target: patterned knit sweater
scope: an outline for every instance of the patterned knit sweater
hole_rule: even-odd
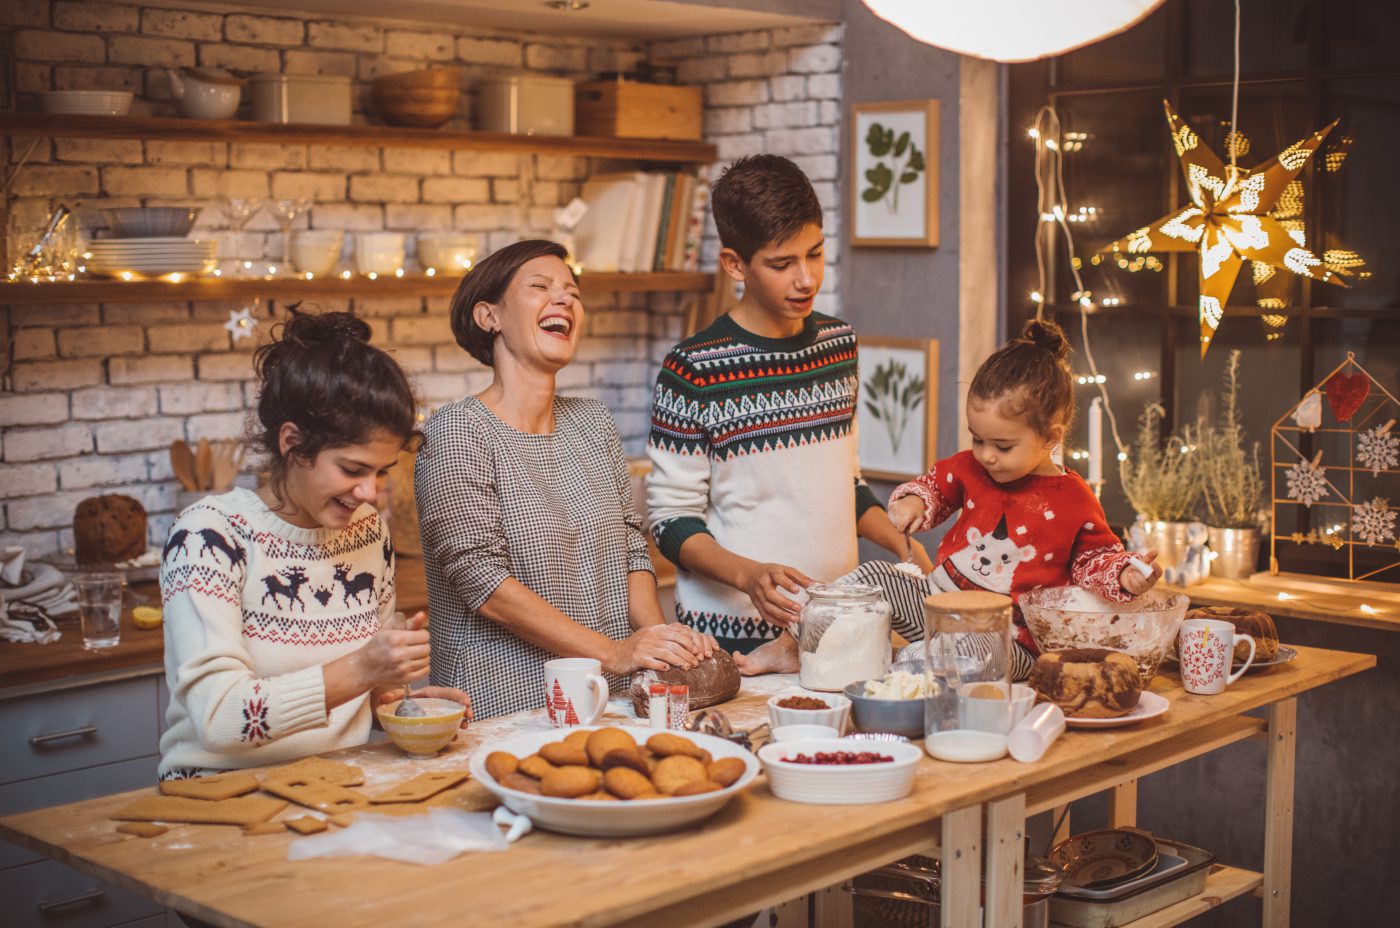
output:
[[[343,530],[295,528],[272,512],[253,491],[238,488],[220,496],[207,497],[184,511],[172,527],[161,564],[166,678],[171,694],[159,773],[164,777],[188,768],[233,769],[284,761],[366,742],[371,722],[368,693],[326,712],[322,665],[364,646],[394,609],[393,556],[386,527],[372,506],[362,506]]]
[[[877,502],[860,477],[855,422],[857,383],[856,334],[843,321],[812,313],[797,336],[774,340],[745,331],[728,314],[672,350],[665,359],[655,389],[648,449],[653,468],[646,485],[651,528],[662,554],[678,564],[681,545],[695,533],[710,533],[722,547],[748,558],[793,566],[819,581],[832,581],[857,565],[856,520]],[[762,641],[775,637],[781,631],[760,619],[747,594],[682,568],[677,578],[677,616],[680,621],[720,638]]]
[[[941,589],[984,589],[1009,595],[1014,599],[1031,590],[1074,583],[1114,602],[1127,602],[1134,597],[1122,588],[1119,576],[1131,557],[1107,525],[1103,510],[1087,483],[1072,470],[1055,476],[1030,475],[1002,485],[993,480],[968,450],[938,462],[930,473],[897,487],[891,497],[892,502],[910,494],[920,497],[926,510],[919,531],[930,529],[961,508],[959,519],[939,545],[932,582]],[[1017,610],[1017,639],[1033,653],[1039,653]]]

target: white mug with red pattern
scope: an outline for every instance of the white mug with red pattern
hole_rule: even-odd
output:
[[[605,711],[609,694],[609,684],[601,674],[601,662],[595,659],[579,658],[561,658],[545,662],[545,689],[546,709],[554,728],[565,728],[596,724]]]
[[[1182,624],[1178,640],[1178,654],[1182,681],[1186,692],[1203,695],[1214,695],[1222,693],[1228,685],[1236,681],[1248,668],[1255,658],[1256,642],[1251,636],[1236,633],[1234,625],[1225,621],[1206,619],[1189,619]],[[1235,646],[1238,642],[1248,642],[1250,656],[1235,673],[1229,673]]]

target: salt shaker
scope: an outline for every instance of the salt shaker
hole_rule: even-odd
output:
[[[668,696],[669,706],[669,729],[685,730],[688,722],[689,704],[689,698],[688,685],[682,684],[669,686]]]
[[[668,727],[669,720],[668,697],[668,688],[666,684],[653,682],[648,685],[648,715],[651,728],[663,729]]]

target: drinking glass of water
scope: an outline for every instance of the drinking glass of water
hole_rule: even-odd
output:
[[[119,573],[87,573],[76,576],[73,581],[76,589],[85,649],[93,650],[116,647],[120,640],[120,623],[124,577]]]

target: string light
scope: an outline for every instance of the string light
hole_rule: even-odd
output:
[[[1291,594],[1281,591],[1277,593],[1277,599],[1281,601],[1288,601],[1294,598]]]
[[[1041,292],[1037,290],[1038,291],[1030,291],[1029,298],[1033,303],[1040,304],[1044,304],[1044,298]]]
[[[1368,604],[1363,603],[1358,607],[1361,612],[1372,615],[1377,614],[1377,610]]]
[[[425,270],[425,276],[430,277],[435,277],[436,273],[436,269],[433,267],[426,267]]]
[[[400,267],[395,270],[395,278],[402,278],[404,275],[404,269]]]
[[[1154,379],[1157,375],[1156,371],[1135,371],[1132,378],[1136,381],[1144,381]]]
[[[347,280],[351,279],[352,275],[349,270],[346,270],[341,273],[341,279]]]

